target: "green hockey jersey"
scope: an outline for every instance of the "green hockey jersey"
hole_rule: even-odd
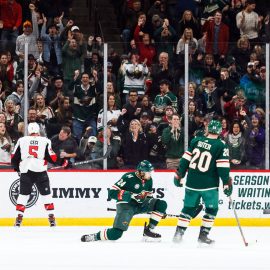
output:
[[[189,148],[182,156],[178,170],[182,178],[185,176],[187,169],[188,173],[186,183],[186,188],[194,190],[203,190],[214,189],[219,186],[220,177],[224,185],[228,184],[230,168],[229,157],[229,151],[228,147],[226,143],[220,139],[214,139],[206,137],[197,137],[192,140]]]
[[[143,181],[138,175],[137,177],[137,172],[131,172],[124,174],[120,180],[113,185],[109,191],[109,195],[111,199],[115,199],[118,203],[123,201],[119,201],[118,196],[119,192],[123,190],[127,191],[131,193],[131,200],[136,201],[139,203],[143,203],[146,198],[148,197],[152,197],[152,191],[153,181],[151,177],[149,180]],[[137,195],[143,195],[141,194],[147,195],[141,197]]]

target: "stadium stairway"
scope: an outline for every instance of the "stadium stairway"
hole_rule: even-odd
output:
[[[109,44],[109,48],[113,48],[120,54],[122,54],[123,48],[122,41],[120,36],[121,32],[117,25],[117,21],[113,6],[111,1],[105,0],[77,0],[73,2],[72,13],[71,18],[75,20],[75,23],[80,29],[85,36],[85,40],[87,40],[89,35],[94,35],[103,37],[104,41]]]

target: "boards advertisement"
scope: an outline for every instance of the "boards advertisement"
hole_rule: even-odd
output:
[[[53,201],[55,206],[55,214],[58,220],[58,225],[111,225],[115,212],[106,210],[109,208],[115,208],[115,201],[108,198],[108,189],[116,182],[120,180],[125,171],[58,171],[54,172],[49,172]],[[270,226],[270,215],[263,214],[263,209],[270,209],[270,173],[261,171],[259,172],[231,172],[234,186],[232,197],[232,204],[224,194],[220,186],[219,211],[214,225],[236,225],[233,208],[236,210],[241,222],[245,226]],[[156,171],[152,174],[154,186],[153,187],[154,197],[166,200],[168,207],[167,212],[171,214],[179,215],[183,204],[184,192],[184,188],[179,188],[173,185],[174,172]],[[19,178],[16,172],[8,172],[0,171],[0,225],[11,225],[16,215],[15,206],[19,191]],[[26,223],[30,225],[45,225],[46,215],[42,197],[34,185],[28,202],[25,214]],[[148,215],[138,215],[131,224],[136,225],[139,221],[140,225]],[[170,218],[162,220],[162,225],[176,225],[176,219]],[[198,218],[191,224],[196,225],[200,225],[200,219]]]

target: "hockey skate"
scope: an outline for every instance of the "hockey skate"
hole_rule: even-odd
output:
[[[150,228],[149,225],[147,226],[145,221],[143,236],[144,238],[142,239],[146,242],[160,242],[161,240],[161,235],[157,233],[154,232],[153,229]]]
[[[55,219],[54,214],[49,214],[48,221],[49,221],[50,227],[56,227],[56,223]]]
[[[198,240],[199,244],[204,244],[211,245],[215,243],[215,241],[209,238],[208,237],[208,233],[204,231],[201,231],[199,235],[199,236]]]
[[[98,241],[97,237],[97,233],[93,233],[95,234],[84,235],[81,237],[81,241],[84,242],[91,242]]]
[[[173,242],[175,243],[179,243],[181,242],[185,231],[179,226],[177,226],[176,231],[173,238]]]
[[[14,227],[20,227],[22,222],[23,216],[24,215],[19,214],[18,215],[15,221]]]

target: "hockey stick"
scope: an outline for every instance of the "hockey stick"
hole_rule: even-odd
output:
[[[201,205],[200,203],[196,210],[194,214],[194,217],[193,218],[197,217],[198,214],[202,211],[203,207],[202,203]],[[165,214],[164,218],[169,217],[174,217],[179,218],[180,216],[181,215],[169,214]],[[114,208],[107,208],[107,211],[116,211],[116,209]],[[146,213],[149,214],[151,213]]]
[[[112,149],[112,146],[108,146],[107,151],[104,156],[101,157],[96,159],[89,160],[78,162],[73,163],[72,166],[76,166],[80,165],[93,163],[99,161],[101,161],[105,159],[109,156]],[[63,169],[66,167],[62,166],[55,166],[57,167],[53,167],[48,170]]]
[[[178,218],[180,216],[178,215],[170,214],[166,214],[165,218],[166,217],[174,217]],[[115,213],[116,209],[114,208],[107,208],[107,211],[114,211]],[[146,213],[149,214],[151,214],[151,212]]]
[[[229,200],[229,201],[231,204],[231,206],[233,210],[235,218],[237,222],[240,233],[242,237],[243,243],[244,241],[245,246],[248,246],[248,243],[245,238],[242,230],[242,227],[241,227],[239,219],[235,209],[233,206],[232,200],[231,196],[228,196]]]

